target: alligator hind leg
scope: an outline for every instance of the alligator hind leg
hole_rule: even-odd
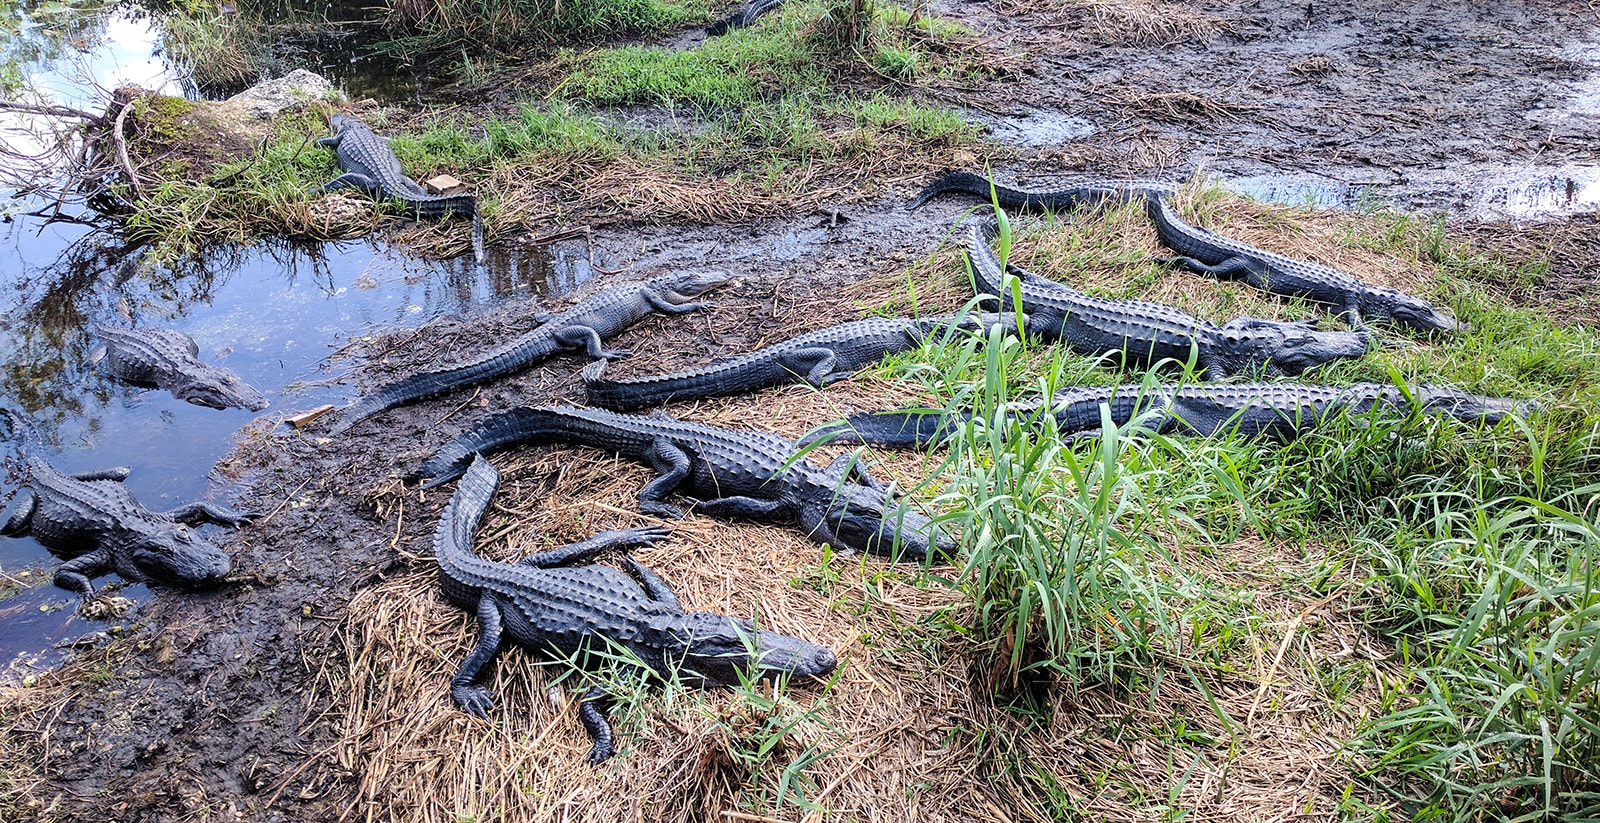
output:
[[[94,598],[95,590],[89,578],[101,573],[110,568],[113,564],[109,549],[101,548],[63,563],[55,570],[53,578],[54,585],[77,593],[86,599]]]
[[[647,455],[651,467],[660,473],[659,477],[644,486],[639,495],[640,510],[646,514],[673,519],[684,519],[684,510],[667,502],[662,498],[665,494],[677,489],[690,474],[691,464],[689,454],[666,438],[660,438],[653,442]]]
[[[381,188],[377,182],[371,178],[357,173],[346,173],[323,185],[320,189],[320,193],[325,193],[347,188],[356,189],[374,195],[380,192]]]
[[[837,365],[837,355],[833,350],[822,347],[809,347],[786,353],[779,358],[779,365],[802,378],[811,386],[820,388],[830,383],[845,379],[849,376],[849,372],[834,372]]]
[[[627,551],[635,548],[651,546],[670,535],[670,529],[656,526],[650,526],[603,532],[589,539],[554,549],[528,555],[518,564],[538,568],[548,568],[565,565],[590,559],[607,550],[616,549]]]
[[[632,352],[626,349],[610,350],[603,349],[600,335],[596,330],[587,326],[576,325],[564,327],[556,331],[554,335],[556,341],[563,346],[571,348],[583,348],[589,356],[604,359],[615,359],[628,356]]]
[[[165,516],[175,521],[191,525],[201,522],[207,522],[219,525],[234,527],[242,526],[255,517],[255,513],[237,511],[228,507],[203,501],[197,501],[165,512]]]
[[[1178,265],[1197,273],[1205,274],[1220,280],[1233,280],[1244,279],[1249,280],[1253,272],[1253,268],[1248,260],[1238,257],[1229,258],[1214,266],[1186,256],[1176,256],[1160,261],[1167,265]]]
[[[483,634],[478,645],[465,661],[450,683],[451,696],[457,706],[468,713],[485,719],[495,703],[486,686],[475,684],[479,674],[493,659],[498,652],[501,642],[503,629],[501,607],[494,595],[486,594],[479,598],[477,615]]]
[[[19,536],[26,535],[31,529],[31,517],[37,506],[37,498],[31,491],[24,489],[15,497],[13,511],[0,526],[0,535],[7,536]]]

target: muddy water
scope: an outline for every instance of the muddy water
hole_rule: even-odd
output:
[[[85,364],[95,343],[87,330],[94,324],[177,328],[196,339],[203,360],[228,367],[267,394],[273,405],[258,416],[270,419],[325,403],[343,403],[351,394],[329,354],[369,328],[417,325],[448,314],[471,313],[500,300],[565,292],[593,276],[581,244],[513,253],[493,249],[482,267],[465,258],[440,262],[412,259],[375,241],[321,244],[266,243],[153,265],[109,233],[81,225],[25,216],[45,203],[26,198],[8,203],[0,242],[0,400],[32,412],[50,443],[48,458],[70,473],[125,464],[133,469],[126,486],[142,503],[160,511],[197,499],[227,500],[234,486],[211,472],[213,464],[234,447],[239,430],[259,415],[243,410],[217,411],[179,401],[166,392],[119,385]],[[24,18],[23,35],[11,48],[36,88],[49,99],[83,108],[103,106],[88,89],[130,83],[176,91],[183,77],[155,56],[161,38],[147,23],[122,12],[73,17],[70,48],[54,18]],[[92,623],[75,618],[76,597],[48,583],[55,559],[30,538],[0,538],[0,681],[56,661],[62,644],[121,624]],[[347,63],[343,79],[356,90],[375,91],[378,85],[361,85],[345,51],[331,50],[324,62]],[[0,472],[0,502],[10,501],[19,484],[14,472]],[[130,586],[119,593],[138,602],[152,595],[145,586]],[[3,442],[0,457],[15,456],[14,443]]]

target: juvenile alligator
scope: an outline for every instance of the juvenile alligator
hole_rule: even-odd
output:
[[[355,403],[331,432],[339,435],[359,421],[390,408],[492,380],[521,370],[564,349],[582,349],[591,357],[611,359],[628,355],[626,350],[606,350],[601,347],[601,338],[615,335],[652,313],[679,314],[701,309],[709,304],[689,301],[730,279],[724,274],[677,274],[660,276],[642,282],[628,283],[602,290],[558,314],[534,316],[542,324],[525,335],[478,358],[444,370],[420,373],[388,384]]]
[[[321,187],[322,193],[350,187],[362,191],[378,200],[397,202],[405,213],[417,219],[437,219],[450,216],[468,217],[473,220],[473,248],[476,261],[481,264],[484,258],[482,221],[474,194],[434,194],[403,172],[398,159],[385,138],[379,137],[364,123],[346,115],[336,114],[329,117],[329,125],[335,133],[317,140],[318,145],[332,149],[343,174]]]
[[[344,188],[358,189],[378,199],[398,201],[407,213],[419,218],[439,218],[449,216],[473,217],[477,213],[475,196],[468,194],[446,195],[429,193],[423,186],[404,174],[398,159],[384,138],[378,136],[363,122],[345,115],[336,114],[329,117],[329,125],[336,133],[316,140],[317,144],[332,149],[343,174],[323,186],[322,191],[329,192]]]
[[[1497,423],[1507,414],[1526,414],[1538,407],[1533,402],[1476,396],[1444,386],[1421,385],[1409,388],[1410,398],[1394,385],[1363,383],[1340,387],[1286,383],[1243,383],[1145,387],[1139,384],[1069,388],[1056,392],[1049,407],[1060,433],[1077,438],[1098,436],[1102,425],[1101,406],[1107,406],[1111,421],[1120,427],[1136,420],[1139,428],[1157,432],[1211,436],[1236,430],[1245,436],[1291,440],[1337,413],[1407,414],[1414,408],[1431,415],[1446,415],[1469,422]],[[948,418],[944,413],[907,410],[856,415],[808,434],[801,442],[867,443],[878,446],[908,448],[940,443],[971,419],[970,413]],[[1007,405],[1006,413],[1027,420],[1038,420],[1045,404],[1036,400]]]
[[[1285,257],[1189,225],[1179,218],[1169,199],[1176,187],[1151,181],[1096,181],[1054,192],[1029,192],[994,186],[1000,207],[1015,211],[1067,210],[1080,205],[1130,202],[1141,197],[1161,241],[1179,255],[1168,261],[1220,279],[1241,279],[1262,290],[1332,306],[1352,327],[1360,329],[1365,318],[1431,333],[1457,330],[1456,322],[1425,301],[1397,290],[1365,285],[1349,275],[1329,267]],[[946,192],[964,193],[991,202],[990,180],[969,172],[949,172],[934,180],[906,208],[915,209],[933,197]]]
[[[706,28],[706,34],[711,37],[720,36],[733,29],[749,26],[760,16],[779,7],[785,0],[748,0],[742,6],[729,16],[713,23]]]
[[[21,411],[0,404],[0,412],[12,434],[20,437],[24,489],[18,495],[11,514],[0,527],[0,536],[30,536],[53,553],[67,560],[53,572],[55,585],[78,593],[87,600],[96,594],[90,578],[113,570],[128,582],[151,581],[188,589],[220,583],[231,570],[231,557],[185,526],[203,521],[239,527],[253,516],[210,503],[196,502],[165,512],[153,512],[136,501],[122,483],[131,470],[124,466],[69,476],[33,452],[43,447],[33,421]]]
[[[1162,242],[1180,255],[1168,261],[1219,279],[1241,279],[1258,289],[1275,294],[1295,297],[1330,306],[1354,328],[1361,328],[1365,320],[1405,327],[1428,334],[1458,330],[1458,323],[1426,301],[1393,289],[1366,285],[1347,274],[1326,266],[1292,259],[1189,225],[1178,217],[1170,202],[1161,197],[1146,198],[1147,211]]]
[[[1156,181],[1134,180],[1113,180],[1095,181],[1056,191],[1038,192],[1023,191],[995,184],[984,176],[968,172],[948,171],[926,186],[906,206],[906,210],[915,210],[934,197],[948,193],[968,194],[986,203],[997,202],[1000,207],[1009,211],[1045,211],[1064,212],[1083,205],[1095,206],[1112,203],[1121,204],[1143,197],[1164,196],[1176,191],[1176,186]]]
[[[1164,305],[1147,301],[1099,299],[1013,266],[1030,335],[1061,340],[1079,354],[1094,357],[1118,355],[1125,366],[1146,367],[1164,360],[1185,363],[1194,354],[1197,370],[1210,379],[1222,379],[1239,373],[1296,374],[1334,359],[1361,357],[1367,349],[1366,335],[1350,332],[1323,332],[1310,322],[1281,322],[1255,318],[1238,318],[1221,327]],[[1002,296],[1002,306],[1008,311],[1012,303],[1012,291],[1003,287],[1001,265],[978,226],[970,228],[967,249],[979,293]]]
[[[422,466],[417,476],[433,478],[429,487],[460,476],[473,456],[518,444],[578,444],[606,450],[653,467],[660,475],[640,490],[640,511],[655,516],[680,520],[685,510],[664,500],[664,496],[680,489],[691,496],[685,499],[696,511],[715,517],[738,517],[795,524],[813,541],[845,549],[916,560],[954,548],[927,518],[892,500],[885,488],[872,479],[856,456],[847,453],[822,470],[796,454],[796,443],[772,433],[736,431],[673,419],[665,414],[640,417],[596,409],[561,406],[536,408],[520,407],[492,416],[445,445]]]
[[[785,675],[821,678],[837,667],[831,649],[758,628],[748,621],[710,612],[685,612],[664,580],[626,554],[621,561],[627,573],[592,563],[595,556],[607,550],[648,546],[670,534],[665,528],[649,527],[606,532],[582,542],[530,555],[514,566],[480,559],[471,548],[477,529],[500,480],[497,471],[480,455],[473,460],[444,513],[433,540],[444,595],[454,604],[476,614],[484,635],[451,682],[451,697],[462,710],[483,718],[494,705],[488,689],[476,681],[498,652],[504,637],[536,651],[552,651],[563,658],[586,657],[593,651],[614,654],[616,646],[630,651],[645,668],[668,680],[675,672],[708,684],[736,686],[744,679],[776,679]],[[609,758],[615,751],[612,729],[600,706],[609,697],[605,688],[594,685],[584,696],[579,715],[593,743],[587,759],[594,764]]]
[[[867,318],[800,335],[789,340],[710,365],[664,375],[623,381],[602,380],[607,361],[599,360],[583,370],[590,405],[619,410],[631,410],[677,400],[681,401],[753,392],[765,388],[802,382],[818,388],[848,377],[852,372],[892,354],[916,349],[928,335],[963,328],[980,332],[999,320],[994,315],[982,316],[967,314],[915,319]]]
[[[119,380],[147,387],[154,386],[168,391],[180,400],[216,409],[239,407],[255,411],[263,410],[270,404],[258,391],[229,370],[204,363],[198,359],[198,346],[190,336],[174,329],[124,329],[96,324],[91,331],[103,341],[90,355],[90,363],[96,363],[103,359],[109,372]]]

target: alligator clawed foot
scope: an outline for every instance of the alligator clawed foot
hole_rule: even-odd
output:
[[[613,350],[604,350],[599,353],[600,357],[605,360],[609,360],[618,359],[631,356],[632,352],[628,349],[617,349]]]
[[[494,705],[492,697],[486,687],[478,685],[451,686],[451,695],[454,701],[460,709],[474,716],[484,719],[488,719],[488,714]]]
[[[132,600],[117,595],[99,594],[85,600],[79,607],[78,614],[82,619],[90,621],[100,621],[118,618],[127,612],[134,604]]]
[[[612,757],[615,753],[615,747],[604,745],[598,742],[591,748],[586,756],[586,761],[591,765],[597,765]]]

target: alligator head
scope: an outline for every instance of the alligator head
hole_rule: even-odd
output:
[[[715,272],[690,275],[670,275],[653,279],[649,282],[670,302],[680,305],[689,301],[732,279],[731,275],[725,272]]]
[[[1479,396],[1451,388],[1438,386],[1419,386],[1413,388],[1417,402],[1426,413],[1447,415],[1464,421],[1497,424],[1508,414],[1525,416],[1541,408],[1536,401]]]
[[[119,564],[118,573],[127,579],[142,579],[182,588],[197,588],[217,584],[228,575],[232,567],[231,557],[182,523],[166,523],[151,532],[142,535],[125,555],[132,568],[124,568]]]
[[[849,481],[840,481],[824,501],[804,501],[799,508],[800,527],[814,540],[845,549],[920,562],[929,556],[948,556],[954,550],[954,542],[940,531],[927,517],[890,498],[887,492]]]
[[[742,679],[775,679],[781,676],[824,677],[837,666],[837,659],[829,648],[756,627],[749,621],[709,612],[687,612],[650,645],[660,649],[665,661],[682,672],[722,685],[737,685]]]
[[[180,399],[193,404],[219,409],[238,407],[254,411],[259,411],[268,407],[269,401],[256,389],[228,370],[214,367],[204,367],[186,374],[183,384],[172,387],[172,393]]]
[[[1361,357],[1366,353],[1368,345],[1367,335],[1361,332],[1339,331],[1319,331],[1314,321],[1281,322],[1257,318],[1238,318],[1224,325],[1218,344],[1232,373],[1250,370],[1265,363],[1269,370],[1292,376],[1336,359]]]
[[[1360,311],[1363,317],[1386,320],[1392,323],[1431,333],[1455,332],[1462,328],[1455,319],[1441,312],[1429,302],[1397,290],[1380,287],[1367,287],[1361,297]]]

